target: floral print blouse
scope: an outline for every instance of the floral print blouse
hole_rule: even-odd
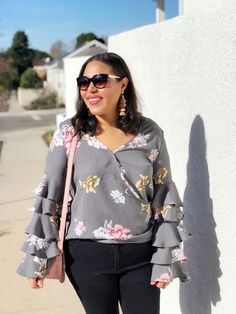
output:
[[[135,136],[125,144],[114,151],[110,150],[94,136],[87,134],[83,135],[78,141],[73,164],[73,173],[70,194],[70,217],[65,235],[66,239],[90,239],[107,243],[139,243],[150,241],[156,249],[151,261],[153,268],[151,279],[167,282],[178,276],[183,282],[188,279],[184,269],[184,263],[187,259],[181,247],[181,242],[187,239],[190,235],[184,230],[182,222],[183,217],[182,204],[175,185],[172,180],[168,154],[162,129],[151,119],[142,117],[139,130]],[[57,246],[58,234],[58,224],[63,197],[68,154],[70,149],[73,129],[69,118],[60,124],[50,145],[46,163],[45,173],[39,186],[35,191],[37,196],[33,209],[33,215],[32,220],[26,230],[28,237],[22,248],[25,255],[18,269],[19,274],[28,277],[44,276],[47,272],[48,260],[59,254]]]

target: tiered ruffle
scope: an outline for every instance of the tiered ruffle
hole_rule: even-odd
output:
[[[21,248],[25,255],[17,271],[17,273],[26,277],[31,278],[40,276],[44,277],[47,273],[47,265],[48,259],[52,258],[60,254],[57,244],[58,240],[58,233],[61,207],[60,205],[63,195],[61,180],[54,180],[49,184],[47,177],[44,175],[42,182],[36,190],[37,197],[36,202],[32,209],[34,212],[32,219],[25,231],[28,236],[26,241]],[[60,182],[60,186],[59,184],[55,182]]]
[[[182,222],[184,214],[181,208],[183,204],[178,194],[175,184],[173,182],[168,185],[163,186],[167,193],[163,203],[163,207],[155,209],[155,219],[157,226],[157,230],[153,244],[157,249],[152,258],[151,263],[153,263],[153,268],[151,280],[157,281],[168,282],[172,281],[174,278],[178,277],[183,282],[189,279],[186,273],[186,267],[185,263],[187,259],[181,247],[181,243],[192,236],[184,229]]]

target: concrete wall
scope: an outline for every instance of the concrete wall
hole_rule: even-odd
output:
[[[209,6],[158,24],[151,25],[110,37],[108,49],[123,56],[129,65],[135,81],[144,114],[154,119],[164,129],[170,155],[173,176],[185,204],[185,226],[192,231],[193,237],[184,247],[189,259],[189,267],[192,280],[188,283],[179,285],[178,280],[161,293],[161,314],[211,314],[234,313],[236,308],[235,287],[236,270],[235,265],[236,254],[235,245],[236,227],[235,229],[236,213],[234,206],[236,199],[236,165],[235,161],[236,151],[236,43],[236,5],[234,1],[208,2]]]
[[[42,89],[23,88],[22,88],[18,88],[17,93],[18,104],[21,106],[26,106],[30,105],[31,102],[36,99],[43,95],[44,95],[44,90]]]

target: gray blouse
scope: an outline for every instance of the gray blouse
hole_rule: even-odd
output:
[[[191,237],[184,229],[182,224],[183,212],[181,208],[183,205],[176,188],[172,180],[168,154],[162,130],[154,121],[148,118],[142,117],[140,128],[136,135],[125,144],[114,151],[110,150],[94,136],[86,134],[81,137],[77,144],[73,165],[73,173],[70,194],[70,217],[66,232],[66,239],[90,239],[107,243],[140,243],[152,240],[156,250],[152,258],[153,270],[151,279],[167,282],[178,276],[183,282],[188,279],[184,269],[184,263],[187,259],[181,247],[181,242]],[[37,195],[36,203],[33,208],[34,213],[31,222],[26,230],[28,237],[22,248],[25,254],[17,272],[22,275],[28,277],[44,276],[47,272],[47,263],[49,259],[57,255],[58,225],[64,190],[67,162],[67,157],[71,143],[73,131],[70,118],[60,124],[50,145],[46,163],[45,173],[39,186],[35,191]]]

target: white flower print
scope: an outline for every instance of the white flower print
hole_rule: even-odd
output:
[[[94,233],[94,234],[96,238],[106,238],[106,228],[104,227],[100,227],[92,232]]]
[[[182,263],[186,261],[187,259],[187,258],[184,253],[183,250],[177,247],[178,248],[173,249],[171,253],[172,255],[172,263],[176,262],[178,261]]]
[[[77,185],[77,189],[80,190],[83,186],[83,182],[80,180],[79,180]]]
[[[49,247],[49,242],[44,239],[38,237],[34,235],[29,235],[29,236],[26,242],[29,242],[29,246],[35,246],[37,250],[40,250],[45,249]]]
[[[152,149],[150,155],[149,156],[149,160],[152,162],[154,162],[156,159],[159,153],[160,152],[156,149]]]
[[[92,146],[98,149],[103,149],[107,150],[106,146],[99,141],[97,139],[95,136],[91,136],[87,134],[86,133],[83,137],[84,140],[86,140],[89,146]]]
[[[86,230],[86,228],[83,222],[81,221],[76,220],[78,219],[74,219],[76,223],[75,231],[76,235],[81,236]]]
[[[37,271],[33,273],[36,273],[34,274],[40,277],[44,277],[46,273],[47,265],[47,259],[37,257],[36,255],[33,260],[35,263],[39,264],[39,268],[37,273]]]
[[[139,133],[128,143],[128,147],[133,149],[139,147],[141,147],[147,145],[147,141],[151,134],[149,133],[145,135],[141,133]]]
[[[44,188],[48,186],[47,179],[47,178],[46,174],[44,174],[41,181],[39,185],[34,191],[35,194],[40,195],[42,192]]]
[[[93,231],[95,237],[99,238],[117,240],[126,240],[131,238],[132,236],[131,230],[128,229],[122,226],[123,225],[115,224],[113,228],[112,226],[112,222],[111,220],[108,224],[107,220],[105,220],[104,227],[100,227],[97,229]]]
[[[120,203],[125,204],[125,198],[122,193],[117,190],[112,190],[110,194],[113,199],[115,203],[119,204]]]

